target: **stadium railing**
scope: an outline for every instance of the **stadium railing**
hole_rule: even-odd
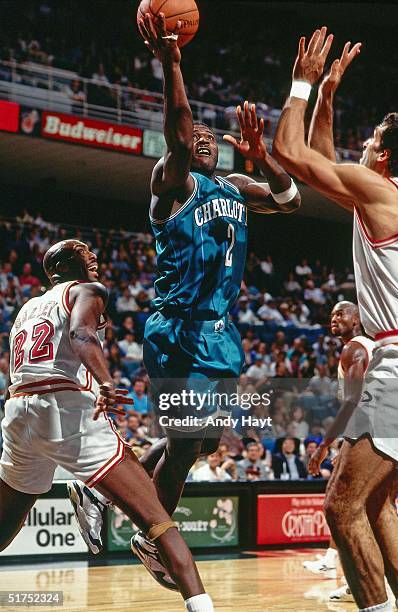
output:
[[[162,93],[109,83],[94,79],[82,78],[75,72],[42,65],[31,62],[19,63],[13,60],[9,61],[1,60],[0,65],[0,98],[36,109],[75,115],[143,128],[162,131],[163,121],[163,97]],[[230,125],[226,112],[229,108],[190,99],[194,120],[204,122],[211,126],[220,137],[227,131],[234,133],[234,127],[226,129],[225,125]],[[263,115],[269,126],[270,134],[274,134],[280,111],[270,108]],[[80,102],[72,99],[69,88],[73,80],[78,80],[84,93],[84,101]],[[358,160],[361,154],[357,151],[338,149],[338,156],[341,161]],[[92,101],[99,92],[107,98],[107,105],[99,105]],[[265,138],[269,144],[271,139]]]

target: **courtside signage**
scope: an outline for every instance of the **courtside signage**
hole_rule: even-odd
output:
[[[182,497],[178,506],[173,515],[173,520],[177,522],[181,534],[190,548],[201,547],[237,546],[239,542],[238,519],[239,498],[235,496],[227,497],[186,497]],[[130,539],[137,530],[132,524],[130,519],[116,507],[107,511],[107,542],[109,551],[130,550]]]
[[[142,154],[142,137],[143,133],[141,129],[137,128],[114,124],[102,121],[62,114],[54,112],[42,112],[41,135],[47,138],[65,141],[95,147],[109,149],[136,155]]]
[[[38,499],[30,511],[22,529],[13,541],[0,555],[1,556],[19,555],[65,553],[87,552],[87,548],[79,532],[74,514],[69,499]]]
[[[143,143],[143,155],[148,157],[159,158],[165,154],[167,147],[163,133],[152,130],[144,130]],[[222,143],[218,143],[218,162],[217,169],[222,170],[233,170],[234,166],[234,151],[233,147]]]
[[[330,532],[327,525],[323,509],[325,494],[299,494],[295,495],[287,494],[264,494],[257,497],[257,545],[296,543],[321,542],[330,540]]]
[[[14,133],[18,133],[19,123],[19,116],[20,108],[19,104],[2,100],[0,100],[0,131],[5,131]]]

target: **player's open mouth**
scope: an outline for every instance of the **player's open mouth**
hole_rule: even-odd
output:
[[[98,264],[90,264],[92,265],[88,266],[88,271],[93,272],[98,272]]]
[[[209,148],[203,147],[199,147],[196,152],[198,156],[199,155],[211,156],[211,152]]]

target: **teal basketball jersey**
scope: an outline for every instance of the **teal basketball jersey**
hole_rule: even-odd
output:
[[[155,283],[156,298],[153,303],[155,308],[172,316],[196,320],[213,320],[221,318],[229,313],[238,296],[244,271],[247,243],[247,211],[244,198],[233,184],[221,177],[215,177],[215,182],[198,173],[191,173],[194,183],[193,193],[178,211],[165,220],[160,221],[150,218],[156,242],[157,260],[159,276]]]

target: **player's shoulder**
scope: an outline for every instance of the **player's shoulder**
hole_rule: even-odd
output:
[[[354,344],[362,346],[362,347],[368,351],[373,351],[373,350],[375,346],[375,342],[373,339],[363,335],[358,335],[360,336],[355,336],[348,344]]]
[[[225,180],[233,185],[240,191],[245,188],[248,184],[254,183],[256,182],[253,178],[249,177],[246,175],[238,173],[235,173],[228,175],[222,180]]]
[[[105,286],[101,283],[97,281],[93,282],[87,281],[89,282],[79,282],[72,286],[70,290],[70,297],[73,301],[78,295],[91,296],[97,296],[102,297],[105,301],[108,297],[108,292]]]

